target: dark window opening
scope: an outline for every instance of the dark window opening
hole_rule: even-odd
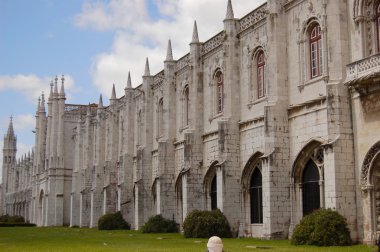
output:
[[[211,183],[211,189],[210,193],[211,203],[211,208],[212,210],[217,209],[217,188],[216,179],[216,175],[215,175]]]
[[[315,210],[320,208],[320,196],[319,179],[320,181],[318,169],[314,162],[311,160],[309,160],[305,167],[304,172],[303,170],[302,184],[302,188],[303,210],[303,214],[304,216],[314,211]]]
[[[263,223],[263,210],[262,189],[262,175],[259,169],[257,168],[256,168],[251,178],[250,187],[250,197],[251,219],[251,223]]]

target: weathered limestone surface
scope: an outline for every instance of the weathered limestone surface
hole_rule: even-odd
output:
[[[176,60],[169,40],[162,71],[152,76],[147,58],[141,85],[133,88],[129,72],[124,95],[118,97],[113,86],[109,106],[103,106],[102,95],[97,104],[75,105],[66,103],[63,78],[53,80],[47,102],[43,94],[39,99],[36,112],[35,145],[34,150],[16,161],[17,141],[11,120],[4,142],[0,213],[17,214],[40,226],[69,226],[96,227],[100,215],[119,210],[134,229],[138,229],[152,216],[158,214],[182,224],[187,214],[195,209],[210,210],[216,206],[226,215],[234,232],[256,237],[271,239],[289,237],[305,213],[309,197],[319,196],[314,208],[324,207],[335,209],[347,218],[352,238],[372,244],[380,232],[380,102],[379,89],[380,63],[378,33],[374,19],[377,1],[361,0],[336,1],[318,0],[267,0],[269,1],[241,18],[235,18],[231,1],[228,1],[223,30],[202,43],[199,37],[197,23],[194,23],[188,54]],[[320,27],[318,57],[314,57],[317,74],[313,74],[312,29]],[[317,170],[313,191],[308,191],[304,173],[311,169]],[[256,168],[260,175],[260,183],[252,179]]]

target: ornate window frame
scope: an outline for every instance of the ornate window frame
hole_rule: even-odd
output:
[[[222,114],[224,110],[224,74],[220,68],[216,69],[213,76],[213,80],[215,88],[215,101],[214,105],[215,109],[215,113],[213,114]]]
[[[267,58],[268,58],[263,46],[257,46],[249,55],[249,59],[248,67],[249,77],[248,100],[248,106],[249,108],[253,105],[267,98],[267,66],[266,68]],[[258,74],[261,69],[262,73],[261,84],[262,82],[261,90],[263,91],[260,96],[259,78],[259,74]],[[260,58],[261,56],[261,61],[259,62]]]
[[[327,30],[325,25],[323,21],[316,17],[311,17],[303,23],[302,28],[298,42],[299,56],[299,83],[298,87],[300,91],[302,90],[305,85],[311,84],[322,79],[327,78],[327,72],[328,66],[327,55],[328,53],[327,48]],[[313,29],[318,26],[320,27],[320,53],[318,58],[319,62],[319,74],[315,76],[312,75],[311,68],[311,43],[314,42],[310,40]]]

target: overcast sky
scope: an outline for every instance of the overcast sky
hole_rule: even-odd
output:
[[[113,82],[115,83],[117,96],[122,96],[127,79],[128,71],[131,71],[132,85],[137,87],[141,82],[145,64],[145,57],[149,58],[151,74],[159,72],[163,67],[168,39],[171,39],[174,59],[178,59],[188,52],[192,34],[194,19],[197,23],[200,41],[205,41],[223,29],[223,22],[226,12],[227,0],[80,0],[0,0],[0,136],[0,146],[3,147],[3,137],[6,133],[10,115],[14,117],[15,131],[18,137],[18,157],[33,148],[34,139],[35,115],[37,100],[41,93],[49,94],[49,83],[55,76],[64,74],[66,78],[65,86],[67,97],[66,103],[83,104],[97,102],[101,92],[105,98],[110,96]],[[263,0],[232,0],[235,17],[239,19],[266,1]],[[2,164],[2,153],[0,153],[0,164]],[[107,98],[103,101],[108,104]]]

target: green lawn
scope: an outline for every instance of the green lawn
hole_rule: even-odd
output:
[[[63,228],[5,227],[0,227],[0,251],[78,251],[82,252],[87,251],[108,251],[139,252],[204,252],[206,248],[207,239],[185,239],[179,234],[145,234],[135,231],[99,231],[95,229]],[[290,245],[289,241],[267,241],[246,238],[248,239],[223,239],[224,247],[226,252],[260,251],[303,252],[321,251],[326,252],[336,252],[340,251],[345,252],[371,252],[376,250],[365,245],[359,245],[348,247],[330,247],[324,248],[309,246],[294,246]]]

